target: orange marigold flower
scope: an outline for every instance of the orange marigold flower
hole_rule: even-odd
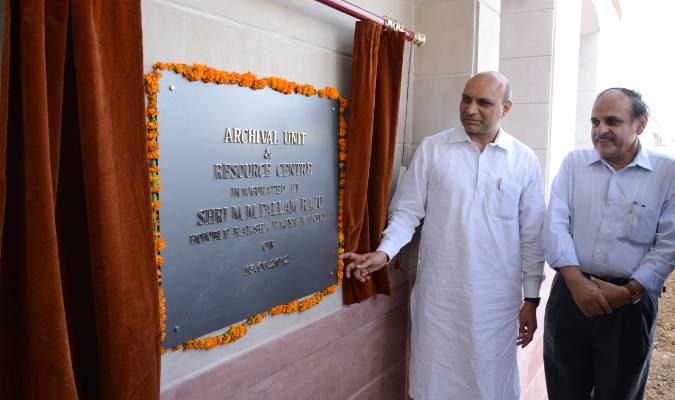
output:
[[[192,67],[191,74],[192,80],[201,80],[205,73],[207,69],[206,65],[200,64],[193,64]]]
[[[298,310],[298,302],[296,301],[291,301],[291,302],[285,305],[284,308],[284,313],[292,313]]]
[[[269,310],[269,314],[272,315],[277,315],[283,313],[284,309],[284,306],[282,305],[278,305]]]
[[[256,80],[253,84],[252,89],[259,90],[264,89],[267,85],[267,81],[264,79],[259,79],[261,80]]]
[[[259,323],[264,318],[265,314],[264,312],[263,312],[247,319],[247,324],[249,325],[253,325]]]
[[[256,76],[250,72],[247,72],[242,75],[241,80],[238,85],[242,86],[251,87],[255,81],[256,80]]]

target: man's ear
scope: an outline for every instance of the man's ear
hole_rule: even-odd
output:
[[[504,103],[502,112],[501,117],[503,118],[507,115],[511,108],[513,103],[511,102],[513,101],[509,100],[505,103]]]
[[[640,135],[644,130],[648,122],[648,115],[645,114],[645,115],[640,116],[638,120],[638,126],[636,132],[637,135]]]

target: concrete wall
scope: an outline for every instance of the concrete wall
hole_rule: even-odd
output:
[[[500,63],[500,71],[509,78],[513,86],[513,109],[504,122],[505,129],[532,148],[536,152],[545,177],[547,167],[551,117],[551,102],[553,63],[553,41],[555,17],[555,0],[502,0],[502,21]]]
[[[309,311],[299,314],[269,317],[251,328],[246,336],[237,342],[208,351],[173,352],[163,355],[161,381],[162,399],[245,399],[324,398],[328,399],[403,398],[405,391],[406,347],[408,286],[405,273],[393,272],[395,297],[380,297],[356,306],[343,307],[340,290]],[[319,87],[334,86],[349,100],[353,37],[355,20],[314,1],[298,0],[271,1],[266,0],[143,0],[144,63],[147,72],[156,61],[206,64],[224,70],[242,72],[250,71],[260,76],[278,76]],[[356,4],[398,20],[407,26],[414,26],[414,5],[406,0],[355,0]],[[407,105],[406,90],[410,43],[406,49],[397,152],[399,165],[402,154]],[[408,124],[413,119],[409,111]],[[411,125],[407,130],[411,138]]]
[[[413,112],[413,128],[412,151],[426,137],[445,129],[459,124],[458,112],[460,96],[465,83],[474,72],[475,2],[471,0],[428,1],[420,0],[415,3],[415,27],[429,36],[428,44],[415,52]]]
[[[579,43],[579,52],[577,94],[575,148],[583,148],[592,146],[590,135],[591,124],[590,123],[590,115],[597,90],[599,55],[600,28],[598,14],[592,0],[583,0]]]
[[[580,36],[577,103],[576,115],[575,148],[584,148],[592,146],[591,137],[591,128],[590,117],[592,108],[597,91],[596,83],[598,58],[597,49],[599,32],[595,32]]]

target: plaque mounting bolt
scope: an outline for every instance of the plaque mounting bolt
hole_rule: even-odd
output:
[[[332,107],[332,111],[336,111],[336,107]]]
[[[170,91],[174,91],[176,90],[176,86],[175,85],[171,85],[169,88]]]
[[[179,332],[180,328],[177,324],[173,329],[175,333],[176,332]]]
[[[334,272],[330,272],[329,274],[330,276],[334,276],[336,274]]]

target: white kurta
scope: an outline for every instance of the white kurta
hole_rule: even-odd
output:
[[[543,276],[543,248],[541,240],[541,227],[545,210],[542,185],[537,158],[532,150],[501,130],[496,139],[481,152],[461,127],[426,138],[419,147],[392,200],[388,225],[378,249],[392,257],[409,241],[420,219],[424,218],[420,247],[417,277],[411,296],[412,337],[409,377],[410,395],[414,400],[479,399],[518,399],[519,383],[516,356],[517,319],[522,297],[537,297]]]

